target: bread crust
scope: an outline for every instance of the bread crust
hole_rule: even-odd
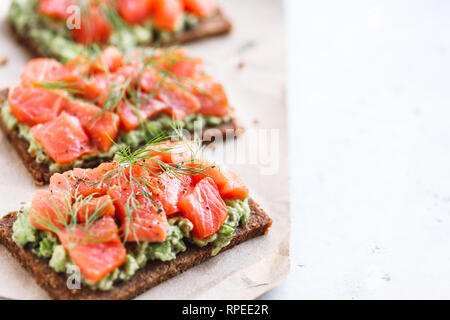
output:
[[[184,44],[216,36],[224,35],[230,33],[232,30],[232,24],[224,14],[222,10],[219,9],[209,17],[201,20],[198,25],[194,29],[186,31],[178,35],[167,41],[161,42],[162,41],[157,42],[155,41],[148,43],[148,46],[167,46]],[[27,48],[33,54],[40,57],[49,57],[45,53],[41,51],[34,41],[26,35],[23,35],[18,32],[13,23],[10,22],[10,27],[15,37],[19,43]],[[50,57],[58,59],[57,55]]]
[[[32,176],[36,185],[41,186],[48,184],[52,175],[57,172],[51,172],[48,164],[38,163],[35,158],[28,152],[29,144],[26,140],[20,137],[18,130],[11,130],[7,128],[0,113],[0,128],[14,147],[25,166]],[[231,120],[221,125],[214,127],[209,127],[204,130],[202,134],[202,138],[205,143],[212,142],[217,135],[222,135],[223,138],[238,137],[245,130],[240,126],[238,125],[236,120],[233,117]],[[95,168],[103,162],[107,162],[113,159],[98,158],[94,158],[84,162],[83,167],[86,168]],[[6,101],[8,96],[8,89],[0,90],[0,104]]]
[[[143,268],[138,271],[130,280],[117,284],[112,290],[104,292],[92,290],[87,287],[83,287],[79,290],[68,290],[66,283],[66,276],[57,273],[48,266],[48,260],[37,257],[31,250],[22,248],[16,245],[12,238],[12,227],[17,217],[17,213],[11,213],[0,219],[0,242],[22,266],[30,272],[37,283],[48,293],[51,298],[59,300],[121,300],[132,299],[163,282],[211,258],[213,247],[210,245],[202,248],[188,244],[188,250],[178,255],[176,259],[169,262],[151,261]],[[273,222],[254,200],[249,199],[251,214],[247,224],[238,228],[234,234],[232,242],[225,248],[221,252],[232,248],[239,244],[256,237],[265,235]]]

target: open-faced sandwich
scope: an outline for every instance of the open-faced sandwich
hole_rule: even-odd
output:
[[[23,44],[32,50],[36,55],[56,58],[64,61],[69,60],[83,53],[87,46],[96,45],[100,46],[111,45],[124,49],[140,46],[170,45],[183,43],[216,35],[228,33],[231,29],[231,24],[218,8],[215,0],[13,0],[10,10],[9,19],[13,30]]]
[[[0,221],[0,241],[21,264],[31,272],[37,282],[55,299],[130,299],[158,284],[240,243],[266,233],[271,225],[271,220],[249,196],[248,188],[236,174],[227,168],[209,162],[196,152],[196,144],[183,141],[155,141],[133,152],[127,146],[120,149],[113,162],[104,163],[93,169],[77,169],[52,176],[48,190],[37,191],[32,201],[19,212],[9,214]]]
[[[109,47],[90,59],[78,57],[64,64],[48,58],[40,58],[30,61],[21,75],[21,84],[0,93],[0,126],[14,146],[38,185],[47,184],[52,173],[65,171],[77,167],[92,168],[104,161],[110,161],[120,144],[136,148],[153,138],[172,131],[174,126],[190,131],[202,131],[204,138],[210,140],[220,134],[231,136],[240,132],[233,118],[227,97],[221,85],[203,71],[201,59],[189,58],[183,48],[151,49],[139,49],[124,56],[114,47]]]

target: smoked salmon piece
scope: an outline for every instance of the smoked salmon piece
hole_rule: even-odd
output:
[[[88,280],[94,284],[98,282],[111,272],[122,265],[126,259],[126,250],[120,239],[117,226],[114,220],[110,217],[105,217],[88,225],[80,224],[68,228],[57,234],[61,243],[68,252],[71,258],[80,269],[81,274]]]
[[[160,100],[170,107],[172,111],[172,116],[176,119],[182,120],[188,115],[198,112],[201,108],[201,104],[197,97],[190,93],[187,88],[183,88],[183,85],[176,82],[170,79],[166,79],[161,87],[158,92],[157,97]]]
[[[116,139],[119,131],[120,119],[118,115],[113,113],[109,111],[102,112],[104,113],[94,115],[93,119],[89,121],[89,123],[86,128],[86,130],[91,138],[93,145],[101,151],[105,152],[109,150],[113,143]]]
[[[200,110],[201,106],[199,101],[193,94],[189,92],[188,88],[184,88],[183,85],[168,77],[163,77],[153,69],[147,69],[142,73],[140,84],[142,90],[146,93],[152,94],[159,100],[169,107],[173,116],[178,119],[183,119],[186,115],[194,113]]]
[[[89,196],[90,194],[97,193],[93,185],[88,188],[85,187],[85,182],[89,182],[88,177],[86,173],[88,169],[75,168],[75,169],[67,171],[63,173],[54,173],[50,179],[50,183],[49,188],[50,192],[69,192],[72,196],[77,197],[81,195],[85,196]]]
[[[9,90],[8,97],[8,103],[12,113],[17,119],[19,123],[30,126],[33,126],[37,124],[46,122],[54,119],[59,115],[66,102],[65,98],[57,93],[38,88],[19,85],[21,86],[13,87]]]
[[[175,31],[180,24],[183,18],[183,10],[184,12],[183,4],[181,0],[155,0],[153,9],[155,26],[160,29],[165,30]]]
[[[170,109],[166,104],[162,102],[155,99],[149,98],[148,99],[144,99],[144,101],[142,102],[139,110],[142,118],[145,119],[151,119],[165,111],[169,109]]]
[[[84,85],[83,79],[79,69],[74,66],[64,65],[53,59],[47,58],[37,58],[30,61],[25,67],[21,75],[22,84],[27,85],[33,85],[38,86],[43,83],[52,83],[59,82],[64,84],[68,88],[75,90],[82,90]]]
[[[187,47],[180,47],[174,46],[176,47],[170,47],[164,50],[160,48],[159,49],[155,49],[152,55],[145,58],[146,62],[151,64],[154,67],[161,70],[170,70],[170,68],[175,62],[180,60],[186,58],[187,54]],[[134,53],[139,55],[139,49]]]
[[[120,121],[119,116],[109,111],[102,111],[102,109],[92,104],[81,101],[69,101],[65,106],[64,110],[68,113],[78,118],[80,121],[83,127],[91,139],[92,143],[101,151],[105,151],[109,150],[118,134]]]
[[[84,131],[80,122],[77,118],[66,113],[62,112],[58,117],[48,122],[36,125],[31,128],[31,132],[35,139],[41,144],[43,148],[56,163],[63,164],[69,164],[84,155],[95,151],[90,145],[89,138]]]
[[[216,185],[212,179],[208,177],[200,181],[192,190],[182,197],[178,204],[181,209],[183,216],[185,217],[193,223],[194,227],[192,231],[195,236],[200,239],[204,239],[216,233],[227,219],[228,214],[226,204],[220,195]]]
[[[181,211],[178,205],[181,198],[187,193],[192,190],[193,186],[193,182],[191,176],[187,175],[183,175],[173,176],[167,173],[164,173],[155,178],[152,179],[152,187],[151,189],[155,198],[159,200],[162,205],[167,216],[172,215]]]
[[[135,106],[132,107],[128,102],[122,102],[120,109],[118,113],[120,118],[120,122],[123,129],[128,132],[132,130],[137,129],[143,120],[150,119],[163,112],[169,109],[165,104],[155,99],[149,99],[143,101],[139,108]]]
[[[76,168],[73,170],[67,171],[62,174],[56,173],[51,177],[50,182],[49,190],[53,192],[58,191],[67,191],[74,196],[82,196],[86,197],[91,195],[102,196],[107,194],[108,186],[114,184],[116,180],[113,176],[115,171],[119,165],[117,162],[106,162],[93,169],[86,169]]]
[[[71,205],[71,196],[61,192],[52,192],[44,190],[37,190],[31,203],[30,211],[28,211],[30,223],[37,229],[47,231],[56,232],[66,226],[68,221],[68,211]]]
[[[91,6],[89,9],[82,12],[81,17],[81,23],[80,28],[76,28],[72,30],[72,36],[76,42],[81,44],[88,45],[96,43],[101,45],[107,43],[111,35],[113,30],[112,26],[101,10],[101,9],[95,6]]]
[[[212,178],[214,182],[217,186],[220,194],[223,198],[235,199],[239,199],[244,200],[248,197],[249,191],[247,186],[235,172],[224,167],[220,167],[212,164],[203,163],[198,165],[200,166],[196,169],[202,171],[203,174],[198,176],[194,177],[194,181],[197,180],[201,180],[207,177]],[[201,170],[202,166],[205,169]]]
[[[170,68],[169,68],[171,72],[177,76],[183,77],[186,78],[194,78],[200,76],[203,70],[202,66],[203,64],[203,59],[197,58],[196,59],[190,58],[183,58],[179,60],[174,62]]]
[[[77,202],[73,205],[74,212],[77,212],[77,222],[84,223],[89,220],[95,220],[100,218],[104,216],[115,217],[115,208],[112,201],[110,197],[106,195],[102,197],[97,198],[93,198],[89,200],[84,200]]]
[[[136,161],[138,163],[132,165],[131,174],[134,177],[142,178],[146,180],[161,173],[160,162],[164,162],[162,160],[162,156],[157,155],[153,157]],[[130,174],[128,169],[126,172],[126,176],[129,178]]]
[[[103,73],[99,73],[92,76],[85,82],[85,86],[81,96],[89,101],[93,101],[96,105],[103,106],[108,97],[108,93],[111,85],[111,82],[107,75]]]
[[[147,197],[138,194],[140,190],[138,184],[122,183],[121,185],[110,188],[109,194],[114,203],[116,210],[116,215],[121,222],[121,234],[126,242],[155,242],[159,243],[164,242],[167,236],[167,232],[168,224],[166,215],[160,205],[152,201]],[[134,188],[134,205],[130,203],[129,199],[132,194],[132,188]]]
[[[149,94],[156,96],[158,90],[162,83],[162,79],[161,78],[156,71],[156,70],[150,68],[146,68],[143,72],[140,79],[140,86],[142,91]]]
[[[222,85],[218,82],[214,80],[209,76],[205,76],[196,79],[195,83],[192,87],[192,92],[196,97],[199,101],[201,106],[199,113],[210,116],[225,117],[229,115],[231,111],[229,104],[228,98],[224,90]]]
[[[91,69],[91,63],[89,59],[87,57],[83,56],[77,56],[68,61],[65,65],[67,67],[71,68],[76,71],[76,73],[82,77],[87,77]]]
[[[137,114],[138,110],[134,110],[130,105],[128,102],[124,101],[125,102],[122,102],[118,113],[120,120],[121,127],[127,132],[134,130],[138,128],[141,122],[141,121]]]
[[[66,19],[71,16],[69,12],[68,13],[68,8],[72,5],[76,4],[76,0],[40,0],[38,7],[38,12],[44,15],[55,18],[60,19]]]
[[[247,198],[249,193],[248,188],[238,175],[234,172],[226,168],[215,167],[204,172],[213,179],[217,186],[222,197],[232,199],[239,199],[243,200]]]
[[[154,0],[117,0],[117,9],[120,16],[127,22],[132,25],[136,24],[140,24],[144,23],[148,19],[149,19],[152,13],[153,6]]]
[[[111,74],[111,80],[115,83],[119,85],[125,85],[127,84],[127,82],[130,87],[135,84],[140,75],[142,71],[141,69],[141,65],[137,63],[128,63],[120,67],[116,72]]]
[[[116,47],[110,46],[103,51],[98,58],[92,65],[92,70],[100,72],[114,72],[118,70],[123,64],[123,55]]]
[[[204,18],[209,16],[217,10],[217,5],[215,0],[183,0],[184,5],[186,10],[200,17]]]
[[[194,146],[187,145],[190,142],[180,142],[167,140],[161,143],[150,146],[147,149],[149,153],[149,157],[161,156],[161,160],[166,163],[175,165],[180,164],[185,164],[193,159]]]

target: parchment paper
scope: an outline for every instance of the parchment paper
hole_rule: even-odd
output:
[[[217,160],[224,162],[238,173],[248,184],[252,196],[275,221],[267,236],[254,239],[216,257],[150,290],[138,299],[254,299],[276,286],[282,281],[289,271],[289,235],[290,229],[286,113],[284,97],[284,57],[282,0],[227,0],[220,3],[235,25],[232,35],[190,45],[190,55],[203,57],[207,65],[207,70],[224,84],[232,104],[236,108],[238,117],[247,130],[246,134],[235,142],[230,141],[223,147],[219,144],[208,148],[208,153]],[[22,164],[19,158],[4,136],[0,133],[0,216],[18,209],[31,200],[36,188],[31,177]],[[48,299],[47,294],[37,286],[31,276],[0,245],[0,296],[17,299]],[[10,1],[0,1],[0,60],[6,56],[9,62],[0,68],[0,88],[18,83],[21,71],[30,57],[27,52],[18,45],[10,34],[6,19]],[[227,148],[235,148],[240,155],[263,154],[257,161],[246,159],[242,162],[227,158],[230,153]],[[261,138],[265,131],[273,134],[270,150],[264,142],[250,138],[256,135]]]

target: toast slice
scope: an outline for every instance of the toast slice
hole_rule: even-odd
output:
[[[36,185],[41,186],[49,183],[51,176],[56,172],[50,172],[49,165],[38,163],[32,155],[28,152],[29,142],[19,136],[19,132],[16,130],[11,130],[7,128],[0,113],[0,127],[19,155],[28,171],[31,173]],[[223,138],[237,137],[243,132],[243,128],[239,126],[233,117],[229,122],[223,124],[216,127],[211,127],[204,129],[202,138],[206,142],[212,142],[217,134],[222,134]],[[83,166],[85,168],[95,168],[103,162],[108,161],[113,159],[98,159],[94,158],[85,162]],[[8,94],[8,89],[0,91],[0,104],[7,100]]]
[[[143,293],[153,287],[211,258],[213,248],[211,245],[203,248],[188,245],[188,249],[183,253],[179,254],[176,259],[169,262],[153,261],[148,263],[145,267],[141,269],[128,281],[120,283],[109,291],[95,291],[85,287],[79,290],[69,290],[66,285],[66,280],[65,276],[57,273],[48,266],[48,261],[37,257],[31,250],[22,248],[16,245],[12,238],[12,226],[16,219],[16,213],[12,213],[0,219],[0,241],[15,258],[32,274],[36,281],[53,299],[64,300],[96,300],[100,299],[115,300],[131,299]],[[236,230],[232,242],[225,248],[221,252],[232,248],[239,244],[256,237],[265,235],[273,222],[256,202],[249,198],[251,214],[248,222],[245,226],[241,226]]]
[[[200,21],[196,28],[184,32],[167,41],[151,42],[147,44],[150,46],[163,46],[178,45],[192,42],[216,36],[225,35],[232,31],[232,24],[219,8],[216,13]],[[10,27],[18,42],[25,47],[36,56],[44,57],[48,57],[48,55],[41,51],[35,42],[31,38],[26,35],[19,33],[13,23],[10,23]],[[57,55],[52,57],[58,59]]]

